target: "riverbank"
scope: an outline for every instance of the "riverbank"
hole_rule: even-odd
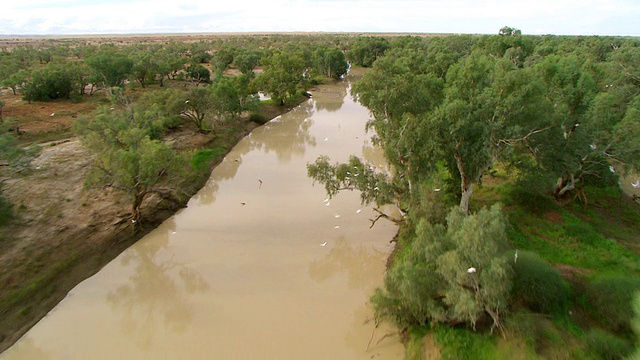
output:
[[[91,164],[91,159],[78,138],[70,138],[43,145],[41,153],[32,163],[32,169],[8,177],[9,168],[4,167],[2,176],[8,178],[4,184],[3,194],[14,206],[15,219],[0,229],[0,315],[0,352],[8,348],[52,309],[76,285],[94,274],[110,261],[185,205],[191,195],[195,194],[206,182],[208,177],[200,178],[184,191],[188,195],[181,204],[172,204],[151,197],[143,207],[143,222],[136,228],[126,220],[131,209],[121,194],[103,189],[83,189],[83,180]],[[167,135],[165,140],[181,150],[215,149],[215,157],[210,160],[209,168],[213,169],[236,143],[260,125],[244,116],[237,123],[218,130],[219,136],[198,133],[188,128],[181,128]],[[265,121],[276,118],[307,99],[301,96],[297,103],[290,107],[263,106],[260,112]]]

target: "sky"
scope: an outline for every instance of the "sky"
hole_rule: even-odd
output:
[[[521,29],[523,34],[587,35],[619,35],[640,36],[640,0],[394,0],[193,0],[187,1],[169,0],[5,0],[0,7],[0,35],[69,35],[92,34],[188,33],[251,32],[370,32],[495,34],[503,25]]]

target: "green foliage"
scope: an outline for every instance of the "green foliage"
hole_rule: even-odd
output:
[[[637,276],[621,275],[604,275],[598,277],[592,281],[586,289],[585,293],[593,315],[597,317],[604,326],[614,331],[622,331],[627,332],[631,330],[631,326],[630,321],[633,317],[633,312],[632,303],[634,295],[640,290],[640,280]]]
[[[249,121],[256,123],[260,125],[266,124],[265,123],[269,120],[264,115],[258,112],[251,112],[249,115]]]
[[[93,55],[86,59],[86,63],[91,69],[93,73],[92,78],[92,82],[99,84],[104,87],[122,87],[125,81],[132,71],[133,65],[133,61],[123,54],[115,49],[107,48],[102,48]]]
[[[22,85],[22,91],[24,95],[24,99],[29,101],[47,101],[57,99],[69,99],[71,95],[78,87],[78,79],[79,75],[77,67],[66,61],[58,62],[49,62],[44,68],[35,70],[27,77]]]
[[[257,50],[251,49],[239,49],[234,60],[234,63],[237,67],[243,74],[252,76],[254,75],[253,71],[259,64],[262,57],[262,53]]]
[[[497,359],[497,350],[492,336],[480,335],[464,329],[448,328],[442,328],[434,331],[434,337],[440,349],[440,355],[442,360],[472,360]]]
[[[512,296],[514,300],[530,308],[531,310],[542,313],[556,315],[563,315],[567,310],[569,303],[569,289],[567,284],[561,277],[559,272],[536,254],[528,251],[517,251],[517,259],[514,252],[508,256],[509,260],[513,260],[514,277],[513,281]]]
[[[440,225],[432,225],[425,221],[418,224],[416,228],[413,241],[402,258],[389,270],[385,279],[384,289],[377,289],[371,300],[374,307],[376,319],[388,320],[403,328],[412,325],[422,326],[428,323],[465,323],[474,327],[478,321],[487,314],[493,321],[495,326],[500,326],[500,313],[505,310],[511,284],[511,268],[503,254],[506,246],[506,225],[501,206],[496,205],[489,209],[484,209],[473,215],[466,216],[456,209],[451,210],[447,219],[447,227]]]
[[[189,77],[193,81],[197,83],[211,83],[211,73],[208,69],[203,66],[199,64],[192,64],[185,69]]]
[[[585,335],[586,349],[587,353],[599,359],[614,360],[620,360],[625,359],[633,352],[633,347],[626,341],[602,330],[597,329],[593,329]]]
[[[256,86],[268,94],[276,105],[285,105],[296,99],[297,91],[299,86],[303,86],[303,82],[305,77],[305,62],[303,54],[298,53],[278,52],[269,57],[263,59],[264,72],[259,75],[256,79]]]
[[[346,57],[353,65],[365,67],[371,67],[377,58],[383,55],[386,50],[390,47],[389,41],[386,39],[381,37],[359,36],[349,47]]]
[[[141,207],[146,197],[151,194],[159,195],[164,199],[176,202],[183,197],[179,188],[190,181],[189,177],[193,172],[189,165],[191,160],[186,156],[179,154],[168,145],[154,138],[160,135],[162,120],[158,118],[158,108],[143,109],[133,106],[120,111],[103,108],[92,118],[79,118],[75,125],[76,131],[82,136],[84,145],[95,154],[94,167],[86,179],[85,186],[109,186],[123,192],[130,200],[132,207],[131,219],[137,223],[141,217]]]
[[[234,47],[227,45],[223,45],[214,52],[210,61],[213,72],[221,72],[225,70],[234,60],[236,50]]]
[[[349,66],[342,51],[338,47],[334,46],[335,47],[319,47],[313,52],[311,60],[314,69],[319,73],[331,78],[338,79],[347,73],[348,67]]]

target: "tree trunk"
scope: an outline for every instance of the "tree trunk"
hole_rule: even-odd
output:
[[[580,178],[576,178],[572,175],[570,176],[564,176],[559,178],[554,189],[554,197],[557,199],[564,197],[567,193],[575,189],[577,184],[580,182]]]
[[[460,209],[467,215],[469,211],[469,206],[470,200],[473,190],[474,183],[469,181],[468,176],[466,173],[461,157],[457,152],[454,156],[459,172],[461,180],[461,190]]]
[[[136,193],[133,200],[132,207],[132,222],[137,226],[140,220],[141,214],[140,215],[140,210],[142,203],[143,200],[146,194],[147,193],[144,192],[140,193]]]
[[[460,208],[465,214],[469,214],[469,209],[470,199],[472,195],[473,189],[474,184],[472,183],[468,185],[465,184],[466,181],[463,181],[461,198],[460,203]]]

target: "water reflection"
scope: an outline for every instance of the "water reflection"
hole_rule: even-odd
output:
[[[310,277],[316,281],[323,281],[333,276],[343,274],[347,274],[348,285],[350,289],[368,289],[375,288],[379,283],[379,278],[371,273],[380,272],[380,263],[384,263],[387,253],[376,250],[373,246],[359,245],[355,246],[346,240],[344,236],[340,236],[338,240],[325,257],[310,263],[309,270]]]
[[[232,157],[234,158],[226,157],[221,163],[217,165],[216,170],[212,173],[210,178],[200,191],[192,197],[200,204],[203,205],[208,205],[214,203],[216,199],[216,195],[219,189],[219,182],[234,178],[241,164],[242,160],[240,157]]]
[[[297,107],[292,111],[281,116],[267,123],[254,135],[246,137],[250,144],[248,148],[241,148],[241,155],[254,150],[260,150],[267,154],[271,153],[275,153],[280,163],[283,164],[289,163],[293,157],[302,157],[305,153],[308,147],[316,147],[316,138],[311,135],[309,131],[314,122],[311,118],[314,112],[314,100],[308,100]],[[264,133],[269,133],[269,136],[260,136]]]
[[[318,100],[315,103],[315,107],[317,111],[325,110],[329,112],[335,112],[341,109],[348,92],[347,87],[339,85],[340,86],[334,86],[330,88],[326,87],[319,87],[317,90],[313,91],[313,98]]]
[[[207,290],[209,286],[201,275],[175,259],[175,254],[170,255],[164,250],[169,242],[169,234],[175,233],[175,223],[172,217],[163,226],[167,231],[156,235],[152,241],[142,241],[127,251],[121,259],[124,266],[134,266],[134,270],[129,278],[129,282],[108,293],[106,299],[116,313],[121,315],[120,324],[123,332],[135,339],[137,344],[143,349],[147,349],[154,345],[154,334],[159,334],[165,331],[176,333],[184,333],[188,328],[195,315],[194,308],[188,301],[186,295]]]

